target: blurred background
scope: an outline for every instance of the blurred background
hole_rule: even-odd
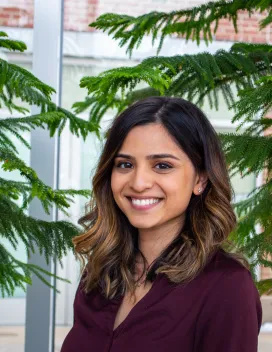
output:
[[[206,1],[139,0],[64,0],[63,4],[57,0],[48,2],[48,14],[45,10],[45,0],[0,0],[0,31],[6,32],[11,38],[25,41],[28,49],[22,53],[2,51],[0,57],[8,61],[32,71],[34,54],[33,38],[36,30],[48,30],[52,25],[51,11],[63,12],[63,21],[62,36],[63,53],[61,58],[54,58],[61,61],[62,73],[60,77],[60,99],[62,106],[69,110],[74,102],[83,100],[88,93],[78,85],[83,76],[94,76],[103,71],[119,66],[135,65],[148,56],[156,55],[156,48],[151,47],[151,38],[145,38],[140,47],[129,60],[124,48],[120,49],[117,42],[111,39],[107,34],[93,30],[88,25],[103,13],[110,12],[132,15],[138,15],[152,11],[170,11],[193,6]],[[59,150],[60,162],[58,167],[60,188],[87,189],[91,188],[91,179],[102,145],[95,134],[90,134],[85,142],[70,133],[66,128],[61,137]],[[179,38],[167,38],[160,55],[171,56],[175,54],[194,53],[205,51],[214,52],[221,48],[228,50],[235,40],[251,42],[270,42],[270,27],[256,37],[249,28],[256,26],[257,20],[253,15],[250,23],[240,16],[239,38],[234,32],[233,27],[227,20],[223,21],[213,43],[208,46],[201,42],[199,46]],[[20,352],[25,351],[26,292],[18,289],[13,298],[0,298],[0,352]],[[59,351],[65,337],[73,323],[73,301],[79,278],[79,265],[71,252],[63,260],[63,267],[58,266],[57,274],[70,279],[72,284],[56,282],[60,292],[57,296],[55,308],[56,316],[54,331],[54,350]],[[259,340],[259,352],[272,351],[272,302],[270,297],[262,297],[262,301],[264,313],[263,324]],[[219,111],[211,110],[207,104],[202,108],[218,132],[234,132],[236,126],[231,123],[231,115],[222,99]],[[248,176],[243,178],[237,175],[231,179],[235,194],[235,200],[243,199],[258,184],[262,181],[261,177]],[[69,209],[69,220],[75,223],[84,213],[85,198],[78,197]],[[31,154],[29,150],[18,144],[22,158],[29,166]],[[260,267],[257,274],[262,279],[272,277],[269,270]],[[23,261],[27,261],[23,243],[15,255]],[[101,123],[104,130],[115,114],[108,113]],[[40,16],[39,11],[44,11],[41,24],[35,26],[35,15]],[[15,172],[10,174],[11,179],[20,180],[20,175]],[[52,157],[46,155],[46,145],[42,145],[42,158]],[[2,117],[10,116],[10,112],[0,109]],[[45,67],[50,67],[55,62],[46,62],[47,58],[43,57],[46,63]],[[88,114],[82,113],[81,117],[88,120]],[[30,133],[23,136],[30,142]],[[60,220],[66,218],[59,213]],[[46,78],[42,79],[46,83]]]

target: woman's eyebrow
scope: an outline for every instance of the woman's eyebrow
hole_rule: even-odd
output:
[[[147,155],[146,158],[148,160],[158,159],[167,158],[171,158],[177,160],[181,160],[175,156],[171,154],[160,153],[162,154],[157,154]],[[116,158],[120,157],[132,160],[135,160],[135,157],[131,156],[132,155],[122,153],[118,153],[115,157]]]

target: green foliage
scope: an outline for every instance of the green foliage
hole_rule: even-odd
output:
[[[239,112],[233,119],[233,122],[240,119],[244,116],[243,124],[256,118],[256,114],[260,114],[260,118],[264,118],[267,113],[271,110],[272,106],[272,76],[266,76],[261,78],[255,82],[255,87],[251,87],[247,88],[240,92],[239,91],[240,100],[235,103],[234,105]]]
[[[0,256],[3,260],[3,264],[0,268],[0,285],[2,297],[6,295],[11,296],[13,295],[16,287],[21,287],[25,292],[25,284],[32,285],[32,278],[33,274],[37,276],[42,282],[48,286],[54,289],[56,288],[43,276],[45,275],[70,283],[70,281],[62,278],[56,275],[53,275],[49,272],[36,265],[20,261],[10,254],[3,245],[0,245]],[[7,265],[9,270],[1,270]],[[57,289],[56,292],[60,292]]]
[[[177,55],[173,57],[150,57],[133,67],[121,67],[105,71],[94,77],[84,77],[81,81],[81,87],[86,88],[88,95],[85,101],[74,104],[77,112],[89,111],[90,119],[94,124],[98,124],[106,111],[113,109],[117,114],[133,102],[145,97],[157,95],[178,96],[192,101],[201,107],[207,100],[211,109],[219,110],[219,95],[222,97],[233,114],[232,122],[239,122],[236,133],[219,134],[229,167],[229,171],[232,176],[239,172],[244,176],[252,174],[255,176],[265,168],[268,173],[266,184],[254,188],[247,198],[233,205],[238,219],[238,226],[229,236],[236,246],[249,260],[253,277],[257,280],[255,272],[257,266],[262,265],[272,268],[272,262],[269,258],[272,254],[272,228],[271,224],[272,204],[272,184],[271,180],[272,168],[272,149],[271,136],[263,134],[272,126],[272,119],[265,117],[272,107],[272,75],[271,71],[272,57],[272,46],[267,44],[234,43],[229,51],[219,50],[215,53],[204,52],[193,55]],[[106,32],[119,42],[120,47],[126,46],[129,56],[140,45],[145,35],[152,35],[152,45],[158,42],[158,54],[161,49],[166,36],[173,35],[200,43],[203,38],[207,45],[213,40],[213,35],[217,32],[220,19],[228,19],[232,21],[235,31],[238,32],[237,22],[239,11],[246,11],[250,17],[255,11],[260,12],[263,16],[259,23],[259,29],[263,28],[272,22],[272,0],[236,0],[228,1],[223,0],[210,2],[188,9],[168,13],[152,12],[137,17],[105,13],[89,26]],[[272,294],[272,279],[255,282],[260,294]],[[256,225],[260,225],[261,231],[257,234]]]
[[[263,170],[267,162],[267,154],[272,152],[272,138],[269,136],[259,136],[250,134],[246,132],[240,135],[233,133],[219,134],[224,145],[224,148],[229,166],[229,170],[232,176],[237,173],[237,170],[244,173],[244,176],[253,173],[257,174]]]
[[[98,123],[105,112],[111,108],[117,108],[119,112],[140,96],[160,95],[179,96],[195,101],[199,106],[203,105],[204,99],[208,99],[211,108],[218,108],[218,96],[220,92],[229,108],[236,108],[237,113],[235,120],[242,114],[243,109],[247,109],[247,102],[235,105],[235,98],[231,83],[240,94],[254,85],[254,82],[267,74],[271,73],[272,45],[238,43],[233,45],[229,51],[220,49],[214,55],[207,52],[191,55],[180,55],[172,57],[151,57],[144,60],[138,65],[133,67],[121,67],[105,71],[95,77],[83,77],[81,81],[81,87],[87,88],[89,96],[84,103],[76,103],[81,107],[81,111],[90,108],[91,120]],[[133,90],[142,82],[149,86],[143,90]],[[259,99],[265,98],[259,94]]]
[[[1,58],[0,61],[0,108],[6,107],[11,113],[15,111],[24,114],[29,113],[29,109],[14,104],[14,99],[19,98],[24,102],[30,105],[35,105],[41,107],[41,114],[26,118],[20,121],[11,119],[7,119],[6,122],[1,122],[9,125],[13,124],[13,127],[19,121],[21,130],[22,124],[27,125],[32,128],[35,127],[49,128],[51,138],[56,131],[60,134],[68,121],[69,123],[70,132],[85,139],[90,132],[95,132],[99,137],[99,127],[91,122],[81,119],[65,109],[56,106],[51,100],[51,95],[56,92],[54,89],[41,81],[31,73],[25,69],[17,65],[9,63]],[[14,41],[14,48],[22,42]],[[21,46],[22,52],[27,47]]]
[[[0,47],[10,50],[24,52],[27,48],[25,44],[26,43],[17,40],[13,40],[9,39],[7,33],[0,31]]]
[[[7,174],[6,178],[0,177],[0,291],[2,296],[12,296],[17,286],[25,289],[25,284],[31,284],[33,275],[37,276],[46,284],[52,287],[45,275],[51,277],[51,273],[33,264],[24,263],[11,254],[4,243],[9,243],[15,251],[18,247],[19,243],[23,243],[28,257],[33,253],[37,251],[45,257],[47,264],[53,256],[61,263],[61,259],[72,247],[72,237],[79,233],[80,229],[73,224],[65,221],[46,222],[27,215],[28,207],[33,200],[38,200],[46,213],[50,214],[54,206],[68,216],[67,210],[74,201],[75,196],[91,197],[91,190],[75,190],[67,189],[55,190],[43,183],[38,177],[35,171],[20,159],[19,148],[11,137],[15,137],[24,147],[31,149],[28,141],[23,137],[23,133],[38,128],[47,129],[52,138],[57,132],[59,136],[68,122],[71,133],[85,140],[89,132],[94,132],[99,136],[99,126],[90,121],[85,121],[65,109],[56,106],[50,99],[55,90],[41,81],[31,73],[23,68],[0,59],[0,108],[7,108],[10,113],[20,113],[21,117],[9,117],[0,119],[0,166]],[[26,47],[24,43],[8,39],[6,33],[0,31],[0,47],[10,50],[24,51]],[[36,115],[24,116],[29,113],[29,109],[15,104],[14,98],[18,98],[29,105],[35,105],[41,107],[41,113]],[[9,172],[18,171],[22,178],[21,182],[9,180]],[[67,280],[57,277],[62,280]]]
[[[157,55],[162,48],[165,37],[172,34],[185,36],[186,40],[196,40],[198,45],[203,37],[207,45],[213,40],[213,36],[211,27],[214,25],[214,35],[217,31],[220,19],[225,18],[231,20],[236,32],[238,31],[237,22],[238,11],[242,10],[248,12],[250,16],[254,11],[258,11],[262,12],[269,9],[269,14],[260,24],[260,28],[263,28],[272,22],[271,0],[234,0],[230,1],[224,0],[206,3],[192,8],[168,13],[160,12],[153,12],[136,17],[111,13],[104,14],[97,18],[96,21],[90,24],[91,27],[113,34],[113,38],[119,41],[121,47],[127,45],[127,52],[131,57],[133,49],[138,48],[142,41],[144,35],[152,35],[152,46],[160,35],[160,39],[157,51]]]
[[[50,103],[50,96],[55,90],[47,85],[43,83],[31,73],[25,69],[14,64],[11,64],[1,58],[0,60],[1,83],[0,90],[1,93],[0,98],[2,102],[6,107],[10,108],[8,102],[15,98],[20,98],[24,101],[30,104],[34,105],[41,106],[43,112]]]

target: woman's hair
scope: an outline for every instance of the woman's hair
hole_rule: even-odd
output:
[[[127,218],[117,205],[114,200],[111,188],[111,175],[115,156],[120,149],[128,133],[136,126],[140,126],[157,123],[163,126],[174,140],[187,155],[198,173],[205,172],[208,178],[207,184],[203,193],[199,195],[192,194],[186,212],[184,224],[178,234],[153,263],[147,275],[147,280],[153,282],[157,273],[164,273],[170,281],[178,284],[187,283],[197,276],[203,269],[214,252],[227,244],[232,251],[234,247],[227,238],[236,226],[236,217],[231,204],[233,194],[225,159],[218,136],[208,119],[200,109],[192,103],[181,98],[161,97],[151,97],[135,102],[114,119],[106,134],[106,140],[93,180],[92,199],[88,204],[89,210],[78,222],[85,227],[85,232],[74,238],[73,241],[77,255],[82,260],[82,272],[85,268],[84,283],[86,293],[96,288],[100,288],[106,297],[111,299],[128,291],[134,294],[136,287],[135,277],[136,263],[136,257],[141,255],[146,266],[146,260],[138,247],[138,230],[130,224]],[[229,252],[228,254],[248,268],[248,264],[242,254]]]

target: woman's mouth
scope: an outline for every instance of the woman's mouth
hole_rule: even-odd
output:
[[[138,210],[148,210],[157,206],[162,200],[162,198],[155,198],[143,199],[139,199],[128,197],[126,197],[129,201],[133,209]]]

